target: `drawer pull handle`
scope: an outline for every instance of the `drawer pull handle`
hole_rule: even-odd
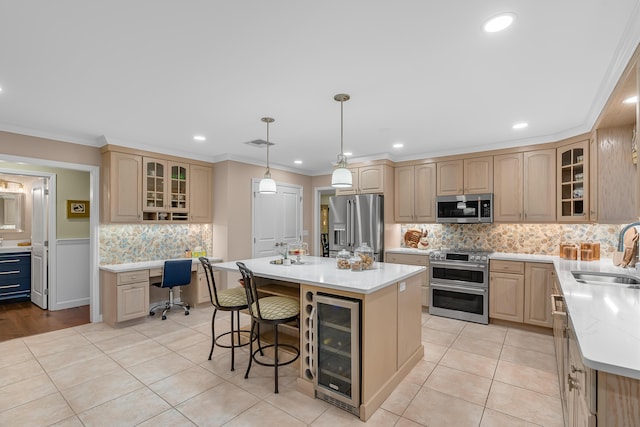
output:
[[[0,286],[0,289],[9,289],[19,287],[21,286],[18,284],[13,284],[11,285],[6,285]]]
[[[1,260],[0,263],[14,263],[22,261],[19,259],[10,259],[8,260]]]
[[[0,272],[0,275],[18,274],[21,272],[18,270],[12,270],[14,271]]]

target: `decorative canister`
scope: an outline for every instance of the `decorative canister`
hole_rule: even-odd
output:
[[[351,268],[350,261],[351,256],[349,251],[343,249],[339,252],[338,253],[336,257],[337,263],[337,268],[340,269],[349,269]]]
[[[373,250],[366,242],[363,242],[361,246],[357,247],[354,252],[354,255],[360,257],[362,264],[362,269],[364,270],[371,269],[375,260]]]
[[[350,265],[351,271],[362,271],[363,269],[363,263],[362,258],[358,255],[354,255],[354,256],[350,258]]]

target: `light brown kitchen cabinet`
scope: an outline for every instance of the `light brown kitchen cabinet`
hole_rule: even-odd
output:
[[[147,157],[143,157],[143,220],[148,221],[187,221],[189,209],[189,164]]]
[[[584,365],[573,329],[570,323],[567,333],[568,335],[568,367],[566,388],[567,412],[567,425],[570,427],[596,427],[596,371]],[[607,424],[598,423],[603,425]]]
[[[460,160],[446,161],[437,163],[437,196],[448,195],[459,195],[464,194],[464,163],[462,159]]]
[[[588,213],[590,221],[605,224],[627,224],[637,220],[638,181],[630,178],[636,175],[637,166],[633,164],[629,151],[632,139],[633,125],[627,125],[609,128],[599,129],[592,134],[589,143],[589,209]]]
[[[584,222],[589,220],[587,209],[589,209],[589,155],[590,149],[588,139],[562,147],[557,148],[557,220],[560,222]]]
[[[384,183],[385,165],[371,165],[354,168],[349,168],[352,174],[353,181],[353,185],[351,188],[343,189],[336,189],[336,195],[372,194],[384,193]]]
[[[492,318],[522,323],[524,319],[524,282],[525,262],[516,261],[490,260],[490,267],[489,311],[489,317]]]
[[[436,163],[423,164],[396,167],[394,171],[394,201],[395,205],[394,216],[396,222],[413,222],[420,223],[435,222],[436,218]]]
[[[189,169],[190,173],[189,194],[189,220],[193,223],[213,223],[213,169],[209,167],[191,164]]]
[[[142,184],[142,156],[111,151],[107,151],[102,154],[101,178],[102,182],[102,205],[101,209],[102,217],[101,222],[128,223],[135,223],[140,221],[142,217],[142,198],[141,194]]]
[[[464,175],[464,194],[476,194],[493,193],[493,157],[491,156],[484,157],[464,159],[464,165],[463,169]]]
[[[112,326],[116,325],[117,323],[146,317],[149,312],[149,270],[143,270],[119,273],[113,273],[105,271],[101,271],[101,300],[103,321]]]
[[[523,222],[523,153],[512,153],[508,154],[494,156],[494,221],[499,222]]]
[[[490,260],[489,318],[498,319],[552,328],[551,305],[550,299],[552,292],[553,268],[552,264],[516,261]]]
[[[493,156],[487,156],[485,157],[471,158],[447,161],[437,163],[437,196],[450,195],[475,194],[489,193],[493,192]]]
[[[385,252],[385,262],[389,263],[413,265],[426,267],[425,271],[419,275],[421,288],[421,299],[423,307],[429,307],[429,257],[427,253],[421,254],[402,254],[390,252]]]
[[[524,171],[523,188],[523,192],[524,222],[556,222],[556,196],[555,198],[556,185],[555,172],[556,154],[555,149],[548,149],[525,152],[523,158]]]
[[[553,325],[551,302],[554,270],[553,264],[535,263],[525,263],[524,314],[524,323],[545,327],[552,327]]]

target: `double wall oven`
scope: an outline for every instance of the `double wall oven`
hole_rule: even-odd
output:
[[[488,324],[489,279],[488,270],[489,263],[488,252],[459,250],[454,251],[443,250],[431,252],[430,257],[430,277],[429,314],[485,324]]]

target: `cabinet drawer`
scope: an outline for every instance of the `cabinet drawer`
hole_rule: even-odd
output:
[[[21,272],[30,271],[30,254],[7,254],[5,255],[0,255],[0,274],[4,272],[14,272],[16,271]]]
[[[409,254],[405,254],[387,253],[385,262],[391,263],[412,265],[425,266],[429,266],[429,257],[425,254],[426,255]]]
[[[149,270],[140,270],[122,273],[117,273],[117,285],[119,285],[144,281],[148,282],[149,278]]]
[[[496,272],[503,272],[515,274],[525,274],[525,262],[514,261],[490,260],[490,270]]]

